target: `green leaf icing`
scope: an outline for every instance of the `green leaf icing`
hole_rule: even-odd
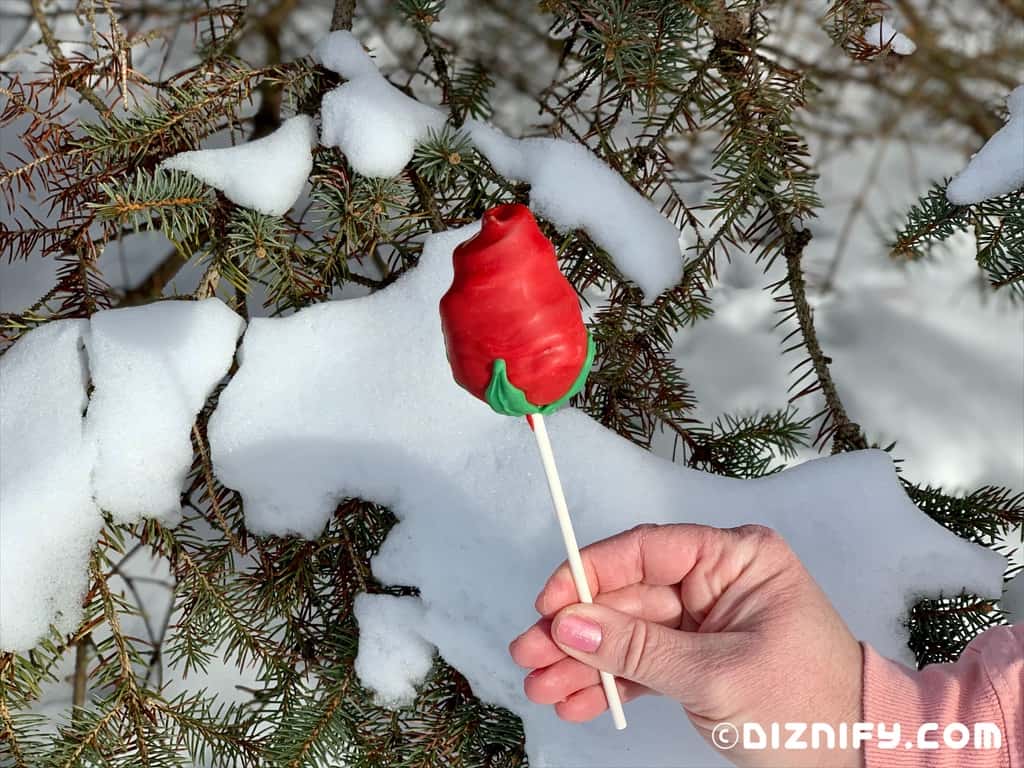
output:
[[[491,379],[485,392],[485,399],[492,409],[499,413],[516,417],[538,413],[545,415],[552,413],[563,406],[582,389],[593,362],[596,347],[593,339],[588,330],[587,335],[587,353],[579,374],[567,392],[556,401],[546,405],[539,406],[529,402],[524,392],[509,381],[505,360],[501,358],[494,360]]]

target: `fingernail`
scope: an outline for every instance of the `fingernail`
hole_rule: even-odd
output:
[[[526,678],[531,679],[539,675],[543,672],[545,668],[537,668],[532,670],[527,674]]]
[[[597,650],[602,640],[602,633],[600,625],[592,621],[577,616],[569,615],[559,619],[555,628],[556,638],[560,643],[580,651],[591,653]]]

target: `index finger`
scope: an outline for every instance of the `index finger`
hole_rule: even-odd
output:
[[[667,585],[679,583],[693,570],[697,563],[721,552],[728,531],[707,526],[691,524],[672,524],[668,525],[642,525],[587,546],[581,550],[581,560],[593,596],[634,584]],[[566,606],[580,601],[567,562],[563,562],[548,580],[535,602],[536,611],[549,618]]]

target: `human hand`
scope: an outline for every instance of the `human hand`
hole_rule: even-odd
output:
[[[567,563],[553,573],[535,602],[542,618],[510,644],[510,653],[518,665],[532,669],[525,681],[526,696],[538,704],[553,704],[559,717],[576,723],[593,719],[607,708],[597,669],[613,673],[624,702],[646,694],[662,694],[678,701],[701,734],[713,744],[711,733],[717,723],[804,723],[851,724],[861,719],[862,655],[860,644],[782,538],[770,529],[758,526],[723,529],[694,525],[642,526],[590,545],[580,553],[596,604],[580,605]],[[862,766],[860,751],[743,751],[737,748],[721,753],[740,766],[807,765]]]

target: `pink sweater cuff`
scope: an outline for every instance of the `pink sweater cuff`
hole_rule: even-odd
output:
[[[882,748],[877,737],[864,746],[865,768],[1024,768],[1020,728],[1024,707],[1020,699],[1024,659],[1024,628],[999,627],[986,632],[969,645],[956,664],[934,664],[919,672],[883,657],[864,642],[863,698],[864,722],[874,724],[876,734],[880,723],[892,734],[894,724],[899,724],[900,734],[898,748]],[[989,722],[999,729],[1001,745],[998,749],[980,748],[975,736],[977,725]],[[962,723],[969,734],[966,747],[956,748],[944,742],[943,733],[948,725]],[[938,748],[922,749],[918,746],[919,730],[926,722],[938,726],[922,732],[926,741],[938,744]],[[959,742],[966,733],[955,725],[949,732],[953,743]]]

